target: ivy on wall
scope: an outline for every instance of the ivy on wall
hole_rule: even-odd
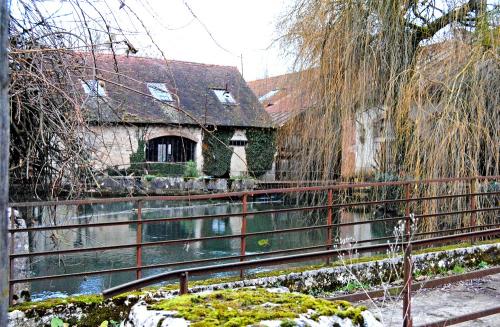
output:
[[[272,168],[272,166],[276,149],[276,131],[272,129],[258,129],[255,128],[246,130],[246,135],[248,142],[246,149],[246,156],[249,173],[257,177],[262,175]]]
[[[145,141],[141,139],[139,139],[138,142],[138,147],[136,152],[133,152],[130,156],[130,163],[141,163],[146,161],[145,154]]]
[[[202,148],[202,152],[204,160],[203,165],[203,172],[207,175],[215,177],[228,177],[230,169],[232,151],[228,144],[234,133],[234,130],[217,130],[212,133],[205,133],[204,136]]]

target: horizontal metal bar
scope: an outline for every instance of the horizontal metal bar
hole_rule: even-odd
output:
[[[211,262],[234,260],[245,258],[274,255],[275,254],[297,252],[323,248],[327,245],[323,244],[313,246],[296,248],[292,248],[273,251],[254,253],[253,254],[219,257],[188,261],[176,262],[148,265],[137,267],[136,266],[95,271],[91,271],[78,273],[43,276],[32,277],[30,278],[14,279],[9,282],[13,283],[19,283],[40,280],[46,280],[91,275],[105,274],[121,272],[133,271],[138,268],[143,269],[154,269],[202,263]],[[499,226],[500,224],[492,224],[490,225],[484,225],[444,231],[431,232],[416,234],[415,236],[434,234],[453,231],[472,229],[478,229],[488,227]],[[390,240],[396,238],[393,236],[385,237],[361,240],[354,242],[357,244],[380,241],[383,240]],[[336,246],[342,245],[341,243],[335,243],[331,245]]]
[[[127,220],[129,221],[124,221],[100,223],[82,224],[78,224],[55,226],[45,226],[14,229],[8,229],[12,233],[37,231],[57,229],[65,229],[78,228],[95,227],[110,226],[121,225],[136,224],[138,220]],[[183,217],[160,218],[152,219],[146,219],[141,221],[142,224],[151,224],[165,222],[170,222],[203,219],[215,219],[242,216],[242,213],[232,213],[228,214],[220,214],[202,215]],[[248,212],[247,215],[263,214],[294,211],[322,209],[329,206],[312,206],[310,207],[284,208],[282,209]]]
[[[412,291],[417,291],[421,289],[426,289],[439,287],[443,285],[479,278],[500,273],[500,267],[494,267],[451,276],[440,278],[432,279],[420,282],[412,283]],[[395,287],[391,287],[387,289],[383,289],[359,292],[360,293],[348,294],[327,298],[327,300],[333,301],[344,300],[352,302],[356,302],[374,298],[384,297],[388,294],[393,294],[404,288],[401,286],[397,286]]]
[[[48,280],[82,276],[114,273],[121,272],[134,271],[139,268],[143,270],[148,269],[153,269],[164,268],[174,266],[179,266],[211,262],[235,260],[252,257],[265,256],[282,253],[305,251],[313,249],[325,248],[326,245],[318,245],[309,247],[286,249],[266,252],[262,252],[243,255],[228,256],[222,257],[216,257],[204,259],[188,261],[175,262],[158,264],[146,265],[138,267],[136,266],[120,268],[75,273],[55,275],[42,276],[14,279],[10,280],[11,284],[30,282],[40,280]]]
[[[466,210],[452,211],[448,212],[436,213],[424,214],[414,215],[414,218],[424,218],[437,217],[449,215],[460,214],[468,213],[481,212],[495,211],[500,210],[500,207],[487,207],[489,208],[470,209]],[[405,217],[403,218],[407,218],[409,217]]]
[[[298,211],[306,211],[333,208],[346,208],[379,204],[401,202],[407,201],[404,199],[395,199],[391,200],[372,201],[360,202],[356,202],[348,204],[335,204],[330,206],[326,205],[292,208],[286,208],[248,212],[246,216]],[[9,229],[9,233],[16,233],[40,231],[78,228],[101,227],[137,224],[137,220],[126,220],[122,221],[118,221],[101,223],[75,224],[54,226],[45,226],[35,227],[17,228]],[[140,222],[143,224],[153,224],[163,222],[170,222],[187,220],[206,219],[211,219],[233,217],[241,216],[241,213],[230,213],[228,214],[198,215],[199,216],[179,217],[165,218],[147,219]],[[441,199],[446,198],[487,195],[500,194],[500,190],[499,192],[475,193],[468,194],[448,195],[420,198],[413,198],[408,201],[428,200]],[[464,213],[477,212],[475,211],[457,211],[454,213]],[[407,217],[401,217],[402,220]],[[478,211],[482,209],[474,209]]]
[[[31,257],[85,252],[92,252],[112,250],[131,248],[137,247],[137,245],[144,246],[157,246],[170,244],[189,243],[220,239],[242,238],[243,234],[233,234],[229,235],[202,237],[194,239],[180,239],[141,243],[139,244],[134,243],[119,245],[95,247],[70,249],[63,250],[43,251],[27,253],[16,253],[8,255],[12,258]],[[408,218],[401,215],[401,217],[386,218],[382,219],[353,222],[340,223],[328,225],[322,225],[274,230],[249,233],[245,233],[245,237],[269,234],[275,234],[287,232],[293,232],[310,230],[324,228],[340,227],[363,224],[398,220]],[[439,213],[416,215],[413,217],[417,218],[423,218],[436,217],[457,214],[476,212],[491,211],[500,210],[500,207],[493,207],[491,208],[483,208],[471,210],[467,210]]]
[[[102,270],[96,271],[79,272],[64,274],[32,277],[13,279],[9,281],[12,284],[24,283],[29,282],[45,280],[61,279],[64,278],[80,277],[96,275],[101,275],[113,273],[128,272],[136,271],[139,267],[133,266],[134,267],[129,267],[109,269]]]
[[[388,243],[343,249],[338,249],[286,256],[255,260],[223,264],[211,266],[198,267],[171,271],[133,281],[103,291],[104,298],[111,297],[127,291],[140,288],[167,280],[179,277],[181,273],[189,273],[189,275],[200,275],[226,271],[231,271],[280,264],[297,261],[306,261],[326,258],[355,251],[367,251],[384,250],[393,246],[409,244],[406,242],[397,244],[395,243]],[[411,244],[416,247],[459,239],[474,237],[500,234],[500,228],[496,229],[488,230],[427,239],[412,241]]]
[[[62,254],[85,252],[92,252],[112,250],[130,248],[134,248],[138,246],[157,246],[170,244],[187,243],[191,243],[212,240],[237,238],[241,238],[243,234],[232,234],[229,235],[201,237],[194,239],[180,239],[150,242],[124,244],[120,245],[107,246],[83,248],[48,251],[43,251],[27,253],[17,253],[8,255],[12,258],[55,255]],[[257,232],[247,233],[244,236],[248,237],[267,234],[272,234],[303,231],[330,227],[333,225],[317,225],[315,226],[301,227]]]
[[[125,202],[148,201],[186,201],[201,200],[220,199],[236,197],[241,197],[246,194],[251,196],[256,195],[281,194],[303,192],[309,192],[330,190],[338,190],[353,189],[369,187],[398,186],[410,184],[413,185],[468,181],[473,180],[493,180],[500,179],[500,176],[480,176],[476,177],[447,178],[424,180],[381,182],[345,183],[341,183],[333,185],[321,186],[313,186],[290,188],[281,188],[240,192],[218,193],[207,195],[162,196],[148,196],[121,198],[91,199],[79,200],[48,201],[36,202],[25,202],[9,203],[10,207],[54,206],[69,205],[102,204]]]
[[[457,324],[473,320],[492,315],[500,314],[500,305],[489,309],[478,311],[463,315],[452,317],[442,320],[428,324],[418,325],[418,327],[443,327]]]

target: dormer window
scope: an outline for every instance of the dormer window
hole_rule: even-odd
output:
[[[156,99],[161,101],[172,102],[173,100],[172,94],[169,91],[165,83],[146,83],[149,90],[152,96]]]
[[[213,91],[217,97],[219,101],[223,104],[230,105],[234,105],[237,103],[236,102],[230,92],[224,89],[214,89]]]
[[[106,96],[105,87],[104,88],[105,84],[104,81],[100,80],[87,80],[85,81],[81,80],[82,84],[85,94],[92,96],[99,96],[103,97]]]
[[[280,91],[279,89],[275,89],[265,94],[260,97],[259,96],[259,101],[262,102],[263,102],[270,99]]]

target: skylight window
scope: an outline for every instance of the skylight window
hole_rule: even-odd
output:
[[[104,86],[104,81],[100,80],[87,80],[85,81],[81,80],[82,84],[85,94],[92,96],[99,96],[103,97],[107,95],[106,94]]]
[[[147,86],[150,92],[154,98],[161,101],[165,101],[169,102],[173,101],[173,98],[167,87],[164,83],[147,83]]]
[[[265,94],[260,97],[259,96],[259,101],[262,102],[268,100],[278,93],[281,90],[277,89],[275,89]]]
[[[219,101],[223,104],[227,104],[232,105],[236,104],[236,102],[230,92],[224,89],[214,89],[213,91],[217,97]]]

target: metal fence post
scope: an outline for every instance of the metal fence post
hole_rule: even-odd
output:
[[[327,212],[327,226],[328,224],[327,231],[327,245],[326,249],[329,250],[332,248],[333,241],[332,238],[332,228],[331,226],[333,222],[333,217],[332,219],[333,213],[333,207],[332,209],[333,203],[333,190],[329,188],[327,196],[327,207],[328,205]],[[326,262],[327,265],[330,264],[330,257],[327,257]]]
[[[403,327],[412,327],[413,325],[411,313],[411,299],[412,277],[412,272],[411,253],[412,249],[411,240],[411,230],[412,224],[410,214],[410,201],[410,183],[404,184],[405,194],[405,241],[403,244],[407,243],[404,249],[404,278],[403,301]]]
[[[476,192],[476,178],[474,178],[470,180],[470,193],[469,200],[471,213],[470,217],[470,221],[469,228],[470,226],[470,231],[473,231],[477,223],[477,215],[476,211],[475,211],[477,207],[476,200],[476,196],[471,194],[477,193]],[[472,245],[475,241],[475,240],[472,236],[471,241]]]
[[[241,240],[240,255],[242,256],[239,261],[244,261],[244,257],[246,254],[246,238],[247,216],[247,205],[248,207],[247,200],[247,193],[244,193],[242,197],[242,215],[241,234]],[[240,278],[243,279],[244,277],[244,269],[240,270]]]
[[[142,268],[141,270],[142,262],[142,208],[142,201],[138,199],[137,204],[137,218],[136,239],[136,279],[140,279],[142,275]]]
[[[179,283],[180,288],[180,292],[179,290],[180,295],[183,295],[188,293],[188,272],[184,272],[180,274],[179,279],[180,285]]]

